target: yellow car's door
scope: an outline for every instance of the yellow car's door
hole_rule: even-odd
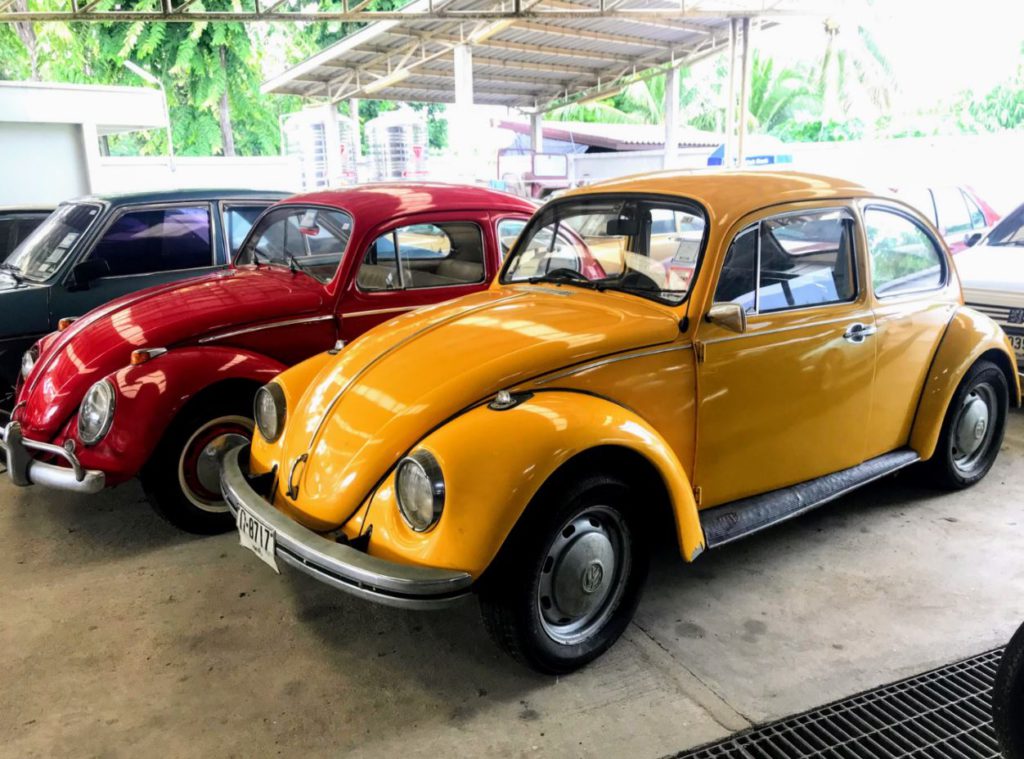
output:
[[[875,301],[877,369],[866,444],[868,457],[876,456],[907,444],[920,397],[934,355],[960,298],[956,281],[949,271],[946,257],[938,240],[915,217],[896,206],[872,201],[861,209],[869,262],[870,286]]]
[[[794,206],[745,221],[732,239],[718,274],[710,316],[698,325],[698,418],[694,486],[700,489],[701,509],[809,480],[861,463],[865,452],[867,416],[871,407],[875,359],[874,318],[864,276],[865,267],[855,215],[849,207],[817,203]],[[741,314],[745,325],[721,316]]]

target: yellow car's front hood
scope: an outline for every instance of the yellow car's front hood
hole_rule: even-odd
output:
[[[512,286],[487,291],[406,315],[367,333],[321,370],[293,408],[280,445],[278,500],[286,502],[290,512],[313,528],[328,529],[344,524],[397,461],[428,433],[448,419],[499,390],[576,363],[630,349],[670,342],[678,336],[677,317],[670,309],[635,296],[590,291],[572,287]],[[289,484],[298,487],[297,498],[285,496]],[[500,441],[495,441],[495,456],[501,456]]]

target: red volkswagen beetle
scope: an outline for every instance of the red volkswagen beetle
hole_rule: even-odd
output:
[[[39,341],[33,365],[19,386],[13,418],[0,432],[12,482],[92,493],[140,474],[148,498],[157,511],[181,529],[210,534],[231,527],[232,519],[220,496],[217,460],[220,449],[251,434],[255,390],[289,366],[347,341],[399,313],[484,289],[500,266],[501,258],[536,206],[523,199],[482,188],[406,183],[366,186],[294,197],[269,208],[256,222],[232,267],[219,273],[143,291],[113,301]]]

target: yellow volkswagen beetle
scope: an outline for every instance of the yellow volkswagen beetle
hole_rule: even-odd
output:
[[[236,515],[241,542],[276,569],[282,562],[362,599],[429,609],[477,592],[488,629],[507,651],[542,672],[568,672],[595,658],[615,641],[634,614],[647,568],[651,535],[663,525],[674,532],[685,560],[812,509],[862,484],[923,460],[946,487],[965,488],[986,476],[999,450],[1009,405],[1021,400],[1014,355],[998,325],[964,305],[947,250],[930,224],[910,207],[846,182],[791,173],[665,174],[594,185],[543,205],[524,230],[490,290],[402,316],[350,344],[289,369],[258,393],[252,449],[236,448],[222,460],[222,492]],[[675,256],[655,226],[679,230]]]

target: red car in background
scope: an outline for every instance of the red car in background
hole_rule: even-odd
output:
[[[994,210],[969,186],[938,186],[934,187],[913,187],[895,188],[899,197],[922,212],[938,229],[950,250],[954,254],[977,243],[999,219],[1000,215]]]
[[[402,182],[296,196],[269,208],[254,225],[232,267],[219,273],[149,289],[115,300],[40,340],[38,360],[19,386],[12,421],[0,431],[0,447],[6,450],[12,482],[91,493],[140,475],[146,494],[157,511],[182,530],[210,534],[233,526],[230,515],[221,498],[217,457],[221,448],[251,436],[254,392],[287,367],[354,338],[370,328],[401,313],[484,289],[499,270],[503,253],[536,207],[528,200],[481,188]]]

